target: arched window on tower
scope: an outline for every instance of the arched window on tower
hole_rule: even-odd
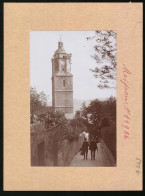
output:
[[[63,80],[63,85],[65,88],[65,80]]]

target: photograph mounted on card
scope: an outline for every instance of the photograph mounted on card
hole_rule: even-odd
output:
[[[45,191],[72,190],[84,191],[129,190],[142,190],[142,71],[143,67],[142,62],[142,35],[142,3],[20,3],[4,3],[4,10],[4,190],[31,190]]]

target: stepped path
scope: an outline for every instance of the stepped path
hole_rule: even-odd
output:
[[[97,167],[95,166],[100,167],[102,167],[109,166],[103,151],[102,148],[101,143],[100,143],[96,146],[98,146],[98,151],[96,150],[95,156],[95,160],[91,160],[91,154],[89,149],[88,153],[88,157],[87,161],[86,159],[84,160],[83,158],[85,157],[81,155],[80,154],[79,152],[74,158],[69,166],[72,167]]]

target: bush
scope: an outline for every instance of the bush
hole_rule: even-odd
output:
[[[80,119],[72,119],[70,123],[70,124],[72,127],[74,132],[78,135],[81,133],[83,132],[81,131],[87,131],[87,128],[84,122]]]

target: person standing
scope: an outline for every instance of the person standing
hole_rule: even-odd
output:
[[[90,148],[89,148],[91,151],[91,160],[95,160],[95,156],[96,148],[98,152],[98,148],[94,137],[93,136],[90,142]]]
[[[83,131],[80,135],[80,136],[84,136],[84,138],[86,138],[88,142],[89,138],[89,134],[88,131]]]
[[[83,143],[82,146],[82,150],[84,154],[84,159],[87,159],[88,151],[88,149],[89,143],[88,143],[86,138],[85,138]]]
[[[85,131],[85,138],[87,139],[87,143],[89,140],[89,135],[88,131]]]

